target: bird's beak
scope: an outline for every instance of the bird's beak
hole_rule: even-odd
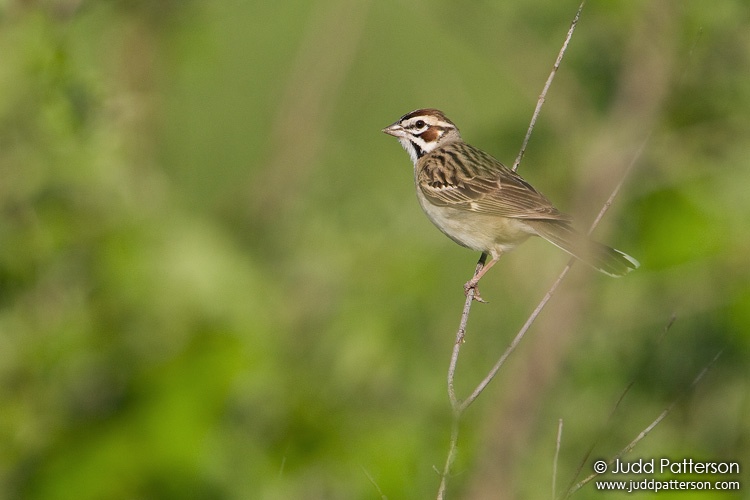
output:
[[[401,137],[405,136],[403,127],[397,122],[383,129],[382,132],[386,134],[391,135],[395,137]]]

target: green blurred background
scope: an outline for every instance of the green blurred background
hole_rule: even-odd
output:
[[[460,126],[466,140],[511,164],[578,3],[574,1],[264,1],[7,0],[0,2],[0,497],[39,499],[233,498],[380,499],[434,498],[448,446],[451,418],[444,379],[463,300],[462,288],[478,256],[452,243],[432,227],[415,202],[410,159],[381,129],[416,107],[440,107]],[[750,264],[750,5],[746,0],[589,1],[543,111],[519,172],[586,228],[634,157],[638,162],[595,236],[639,258],[642,268],[618,281],[577,266],[491,387],[465,415],[449,498],[550,498],[557,421],[564,419],[557,488],[564,491],[591,446],[581,477],[590,473],[593,458],[612,457],[675,400],[674,410],[627,458],[663,457],[750,462]],[[568,259],[540,239],[507,256],[482,282],[488,305],[475,305],[458,367],[457,390],[466,395],[493,364]],[[696,388],[690,383],[722,348],[724,353]],[[589,484],[573,498],[602,498]],[[691,498],[743,497],[696,492]],[[610,417],[618,398],[632,380],[631,390]],[[745,498],[750,478],[743,472]]]

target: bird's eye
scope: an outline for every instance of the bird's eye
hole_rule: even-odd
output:
[[[419,129],[423,128],[426,124],[423,120],[419,120],[415,122],[415,127]]]

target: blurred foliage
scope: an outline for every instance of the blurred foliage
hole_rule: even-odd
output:
[[[461,287],[478,257],[448,241],[430,225],[415,203],[408,157],[380,129],[411,109],[428,106],[444,109],[471,142],[511,164],[577,3],[536,0],[509,2],[392,1],[246,2],[9,0],[0,7],[0,497],[33,499],[166,498],[380,498],[433,498],[447,448],[450,417],[444,377],[463,300]],[[450,498],[549,498],[557,419],[564,418],[557,491],[571,481],[591,445],[593,457],[612,457],[675,400],[675,409],[629,456],[750,461],[749,350],[750,344],[750,78],[750,7],[745,0],[660,2],[622,0],[588,3],[536,128],[520,171],[585,228],[634,157],[636,166],[596,235],[640,258],[643,268],[619,281],[577,267],[507,366],[466,416]],[[509,256],[482,281],[489,305],[475,307],[459,366],[457,390],[468,392],[494,362],[565,262],[565,255],[536,240]],[[690,383],[720,350],[723,354],[695,388]],[[573,498],[600,498],[590,485]],[[618,397],[632,380],[634,385],[613,413]]]

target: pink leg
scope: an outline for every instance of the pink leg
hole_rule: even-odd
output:
[[[486,301],[482,299],[477,286],[479,281],[484,275],[500,258],[501,254],[500,254],[494,257],[477,272],[470,281],[467,282],[464,286],[465,294],[469,295],[468,294],[470,290],[474,289],[474,294],[473,298],[480,302],[486,303]]]

